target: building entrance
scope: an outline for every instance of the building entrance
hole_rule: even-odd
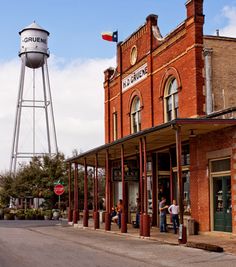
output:
[[[215,231],[219,231],[232,232],[232,214],[231,193],[231,177],[229,176],[223,176],[219,177],[213,177],[213,186],[214,208],[214,229]]]

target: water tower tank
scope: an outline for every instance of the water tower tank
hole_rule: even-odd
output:
[[[44,29],[34,22],[33,23],[19,32],[19,33],[21,37],[21,45],[19,55],[21,58],[24,54],[26,58],[26,63],[25,63],[27,67],[35,69],[40,67],[44,64],[44,60],[45,54],[48,58],[49,57],[48,46],[48,40],[49,32]]]

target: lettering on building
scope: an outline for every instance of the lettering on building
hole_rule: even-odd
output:
[[[128,89],[132,86],[139,82],[147,77],[147,63],[146,63],[132,73],[126,77],[122,80],[122,92],[126,91]]]

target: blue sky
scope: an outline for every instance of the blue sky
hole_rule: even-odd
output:
[[[91,1],[69,0],[6,0],[2,0],[0,11],[1,46],[0,53],[0,123],[1,127],[0,136],[0,172],[9,168],[17,97],[21,62],[18,55],[20,41],[18,32],[34,21],[50,32],[49,47],[51,55],[48,61],[56,127],[57,133],[59,150],[67,156],[71,156],[73,148],[84,151],[104,143],[104,106],[103,73],[105,69],[111,66],[115,67],[116,43],[105,42],[101,37],[101,32],[119,30],[119,41],[124,40],[141,25],[145,23],[146,17],[150,14],[157,14],[159,18],[158,24],[163,37],[178,26],[186,17],[185,0],[123,0],[115,1],[109,0]],[[214,34],[218,28],[221,35],[236,37],[236,0],[204,0],[205,23],[204,34]],[[28,69],[25,81],[27,91],[32,89],[32,70]],[[20,147],[24,147],[25,142],[31,142],[31,136],[29,132],[19,141]],[[41,152],[45,152],[45,145],[43,143]],[[36,82],[37,91],[41,89]],[[27,120],[31,122],[30,116]]]
[[[38,1],[20,0],[1,1],[0,19],[1,33],[3,40],[1,43],[0,61],[7,60],[13,58],[17,55],[19,45],[18,32],[24,27],[30,24],[34,20],[51,33],[49,44],[51,52],[57,56],[69,60],[76,58],[112,57],[115,53],[114,45],[103,41],[100,36],[101,31],[112,31],[118,29],[119,33],[119,40],[122,41],[137,28],[145,22],[145,18],[151,13],[159,15],[159,25],[162,33],[165,35],[185,19],[186,12],[185,5],[186,0],[122,0],[116,1],[106,0],[92,1],[70,0],[42,0]],[[222,10],[224,6],[236,6],[236,0],[204,0],[204,13],[206,14],[205,33],[210,34],[214,33],[216,28],[223,28],[227,23],[227,19],[222,14]]]

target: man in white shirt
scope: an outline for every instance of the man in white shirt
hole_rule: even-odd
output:
[[[168,210],[172,217],[172,220],[174,229],[174,233],[177,234],[177,227],[179,227],[179,216],[178,218],[179,211],[179,207],[180,206],[176,205],[176,200],[172,200],[174,201],[171,203],[173,203],[168,209]]]

